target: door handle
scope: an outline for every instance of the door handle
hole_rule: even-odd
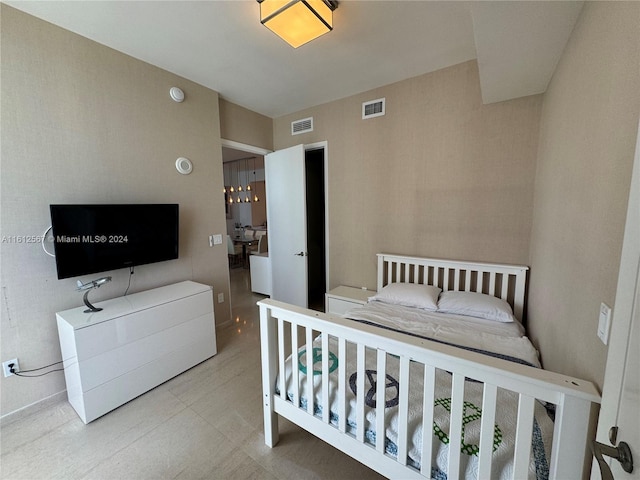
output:
[[[296,253],[293,255],[300,256],[308,256],[308,253],[306,252],[300,251],[302,252]]]
[[[604,460],[603,456],[608,456],[618,460],[621,464],[624,471],[630,473],[633,471],[633,459],[629,445],[625,442],[620,442],[617,447],[607,445],[593,440],[591,444],[591,450],[598,463],[601,473],[602,480],[615,480],[609,466]]]

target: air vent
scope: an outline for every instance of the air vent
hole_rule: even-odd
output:
[[[364,119],[376,117],[385,115],[385,98],[375,100],[362,103],[362,118]]]
[[[309,117],[304,119],[298,120],[291,123],[291,135],[295,135],[303,133],[312,132],[313,130],[313,117]]]

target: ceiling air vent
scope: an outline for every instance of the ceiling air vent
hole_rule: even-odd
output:
[[[362,103],[362,119],[372,118],[385,115],[385,98],[375,100]]]
[[[291,122],[291,134],[294,135],[305,133],[313,131],[313,117],[303,119]]]

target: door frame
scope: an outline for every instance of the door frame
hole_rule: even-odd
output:
[[[225,139],[221,139],[221,146],[238,150],[245,151],[249,153],[257,154],[262,155],[266,155],[273,152],[273,150],[266,149],[259,147],[230,140]]]
[[[221,138],[221,151],[223,146],[225,147],[250,153],[265,156],[273,151],[255,146]],[[227,282],[229,289],[226,293],[228,300],[228,308],[229,322],[224,322],[225,326],[233,321],[232,312],[232,302],[233,302],[231,290],[230,271],[228,264],[225,262],[227,266]],[[219,168],[224,169],[224,164],[221,164]],[[223,242],[223,244],[226,250],[226,242]]]

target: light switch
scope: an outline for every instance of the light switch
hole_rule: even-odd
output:
[[[222,243],[222,235],[220,234],[216,234],[218,235],[213,235],[213,244],[216,245],[221,245]]]
[[[611,312],[611,308],[607,305],[605,303],[601,303],[597,335],[606,346],[608,341],[610,326]]]

